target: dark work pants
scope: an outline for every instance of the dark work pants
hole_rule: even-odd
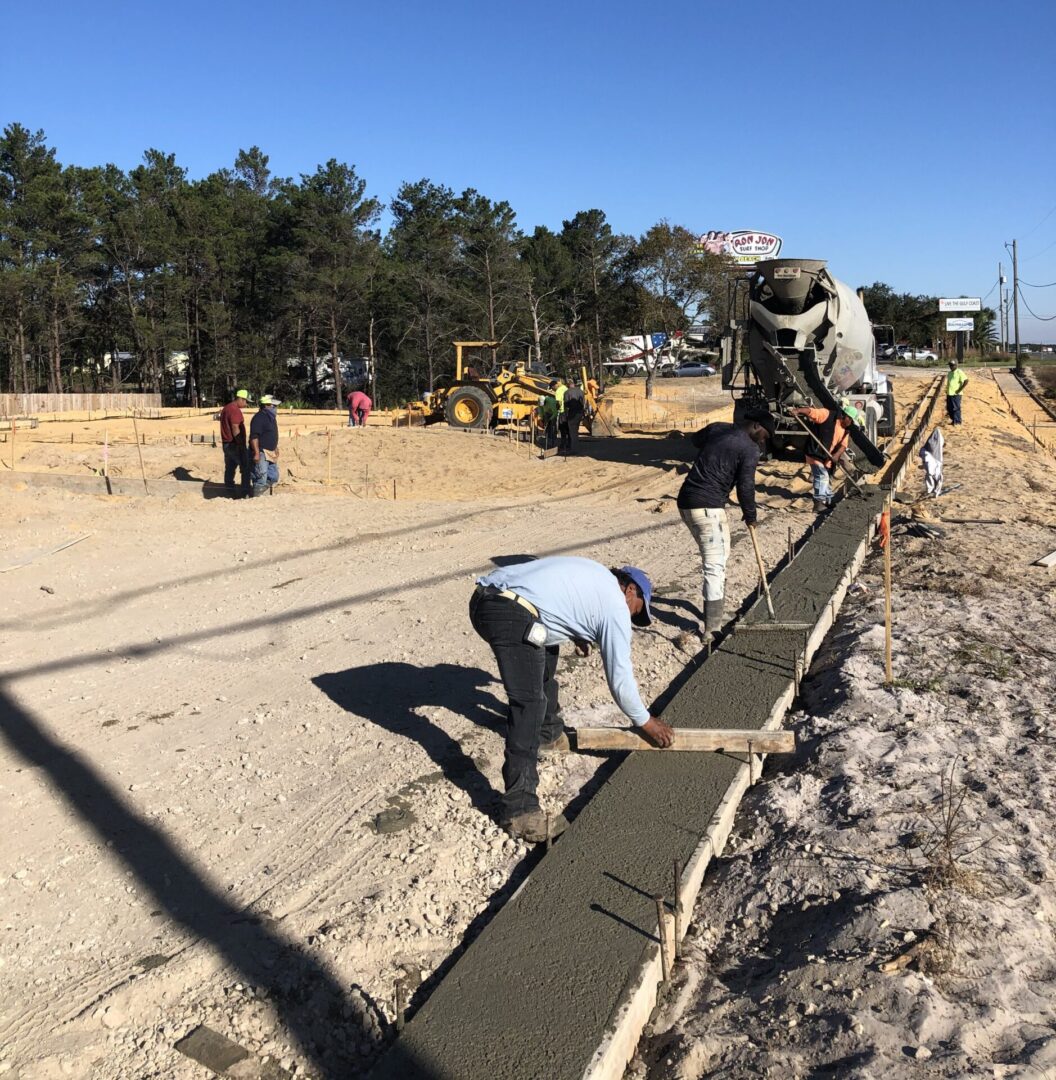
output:
[[[493,650],[508,700],[507,730],[503,774],[505,793],[502,800],[502,820],[540,809],[537,795],[538,777],[538,750],[541,743],[551,742],[561,733],[562,727],[558,714],[558,688],[555,678],[559,647],[537,647],[525,642],[524,636],[533,620],[531,613],[513,601],[499,596],[476,591],[470,601],[470,618],[475,631]]]
[[[250,472],[247,448],[235,442],[223,443],[224,463],[224,483],[229,492],[244,496],[250,491]],[[240,472],[240,487],[236,489],[234,480],[236,469]]]
[[[546,420],[544,431],[544,438],[543,449],[548,450],[553,449],[557,444],[557,417]]]
[[[955,425],[959,425],[962,423],[961,412],[961,394],[956,395],[947,395],[946,402],[948,416],[951,422]]]
[[[564,438],[564,448],[567,453],[574,455],[578,453],[578,447],[579,429],[582,416],[582,412],[569,412],[566,414],[565,425],[563,432]]]

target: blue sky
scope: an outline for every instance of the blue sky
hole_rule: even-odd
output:
[[[1056,5],[1049,0],[1006,0],[1005,4],[943,0],[791,4],[786,0],[662,2],[433,3],[242,0],[13,4],[3,12],[5,53],[0,70],[0,120],[43,129],[65,163],[135,165],[149,146],[172,152],[193,178],[232,163],[239,148],[260,145],[278,175],[299,176],[332,156],[355,166],[373,195],[387,202],[402,181],[424,178],[511,202],[522,227],[555,226],[581,209],[600,207],[619,232],[640,233],[662,217],[695,230],[758,228],[784,237],[784,255],[826,258],[836,275],[854,285],[884,280],[898,291],[985,296],[995,284],[1004,242],[1018,237],[1022,280],[1043,285],[1056,280]],[[1021,338],[1056,342],[1056,322],[1036,323],[1021,306]],[[1056,289],[1023,288],[1027,301],[1038,315],[1056,315]]]

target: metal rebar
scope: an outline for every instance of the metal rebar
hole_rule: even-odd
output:
[[[658,921],[658,937],[659,935],[663,984],[670,982],[671,966],[671,961],[668,949],[666,930],[666,915],[664,899],[662,895],[655,895],[654,900],[656,905]]]
[[[681,920],[682,912],[681,891],[682,865],[680,860],[676,858],[673,863],[673,888],[674,904],[673,908],[674,918],[674,947],[676,960],[682,960],[682,947]]]
[[[405,981],[403,976],[397,978],[395,985],[396,1017],[396,1027],[398,1032],[403,1030],[405,1023],[405,1010],[406,1006],[405,993]]]

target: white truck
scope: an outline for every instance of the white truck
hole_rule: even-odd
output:
[[[780,457],[799,457],[806,450],[809,437],[788,410],[799,405],[838,408],[850,402],[863,414],[862,424],[851,427],[851,439],[864,458],[863,467],[877,468],[887,459],[876,443],[878,436],[894,434],[894,400],[889,381],[878,369],[874,334],[861,297],[831,274],[822,260],[780,259],[761,261],[749,277],[738,279],[733,308],[742,317],[733,321],[722,343],[723,388],[734,392],[736,419],[751,409],[767,409],[776,419],[775,449]],[[741,355],[736,355],[738,342],[742,342]]]

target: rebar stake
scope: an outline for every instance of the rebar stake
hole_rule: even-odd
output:
[[[658,919],[658,933],[660,944],[663,983],[667,984],[670,980],[671,968],[671,962],[668,948],[666,930],[666,915],[663,895],[656,895],[654,898],[656,906]]]
[[[405,1009],[406,1005],[405,996],[405,982],[403,976],[397,978],[395,985],[396,1013],[396,1027],[398,1032],[402,1031],[405,1025]]]
[[[681,918],[682,914],[681,891],[682,865],[680,860],[676,858],[673,864],[674,908],[674,947],[676,960],[682,960],[682,949]]]

